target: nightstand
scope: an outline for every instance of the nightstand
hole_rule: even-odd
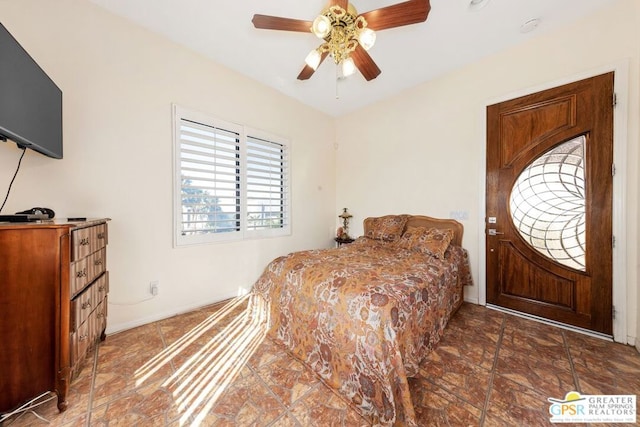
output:
[[[348,244],[351,243],[356,240],[350,237],[344,238],[337,237],[334,239],[337,244],[337,247],[339,247],[344,244]]]

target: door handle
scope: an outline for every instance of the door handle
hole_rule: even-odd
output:
[[[495,229],[491,228],[488,229],[488,234],[491,236],[500,235],[504,235],[504,232],[499,232]]]

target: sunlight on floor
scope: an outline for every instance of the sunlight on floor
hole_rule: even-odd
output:
[[[136,386],[141,385],[166,364],[177,361],[174,374],[161,385],[173,394],[180,415],[180,425],[190,424],[196,426],[200,424],[228,385],[233,381],[265,337],[269,320],[269,312],[266,303],[260,298],[244,295],[231,301],[203,322],[182,336],[174,343],[157,355],[136,371]],[[199,342],[203,342],[196,352],[185,352],[191,345]],[[248,307],[236,315],[237,310],[244,303]],[[194,419],[190,422],[192,415]]]

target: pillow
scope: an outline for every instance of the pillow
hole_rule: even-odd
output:
[[[398,247],[416,251],[436,257],[443,260],[454,234],[453,230],[449,229],[443,229],[419,227],[409,227],[405,232],[397,243]]]
[[[386,241],[397,241],[401,236],[409,216],[410,215],[388,215],[375,218],[367,218],[367,225],[365,235],[365,237],[372,239]]]

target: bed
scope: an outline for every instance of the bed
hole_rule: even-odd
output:
[[[364,234],[352,243],[336,248],[295,252],[272,261],[254,285],[251,299],[267,309],[269,335],[307,365],[330,387],[347,400],[370,422],[377,425],[415,425],[415,416],[407,380],[418,373],[420,363],[438,342],[448,321],[463,302],[463,286],[471,284],[467,252],[461,247],[463,228],[457,221],[417,215],[389,215],[364,219]]]

